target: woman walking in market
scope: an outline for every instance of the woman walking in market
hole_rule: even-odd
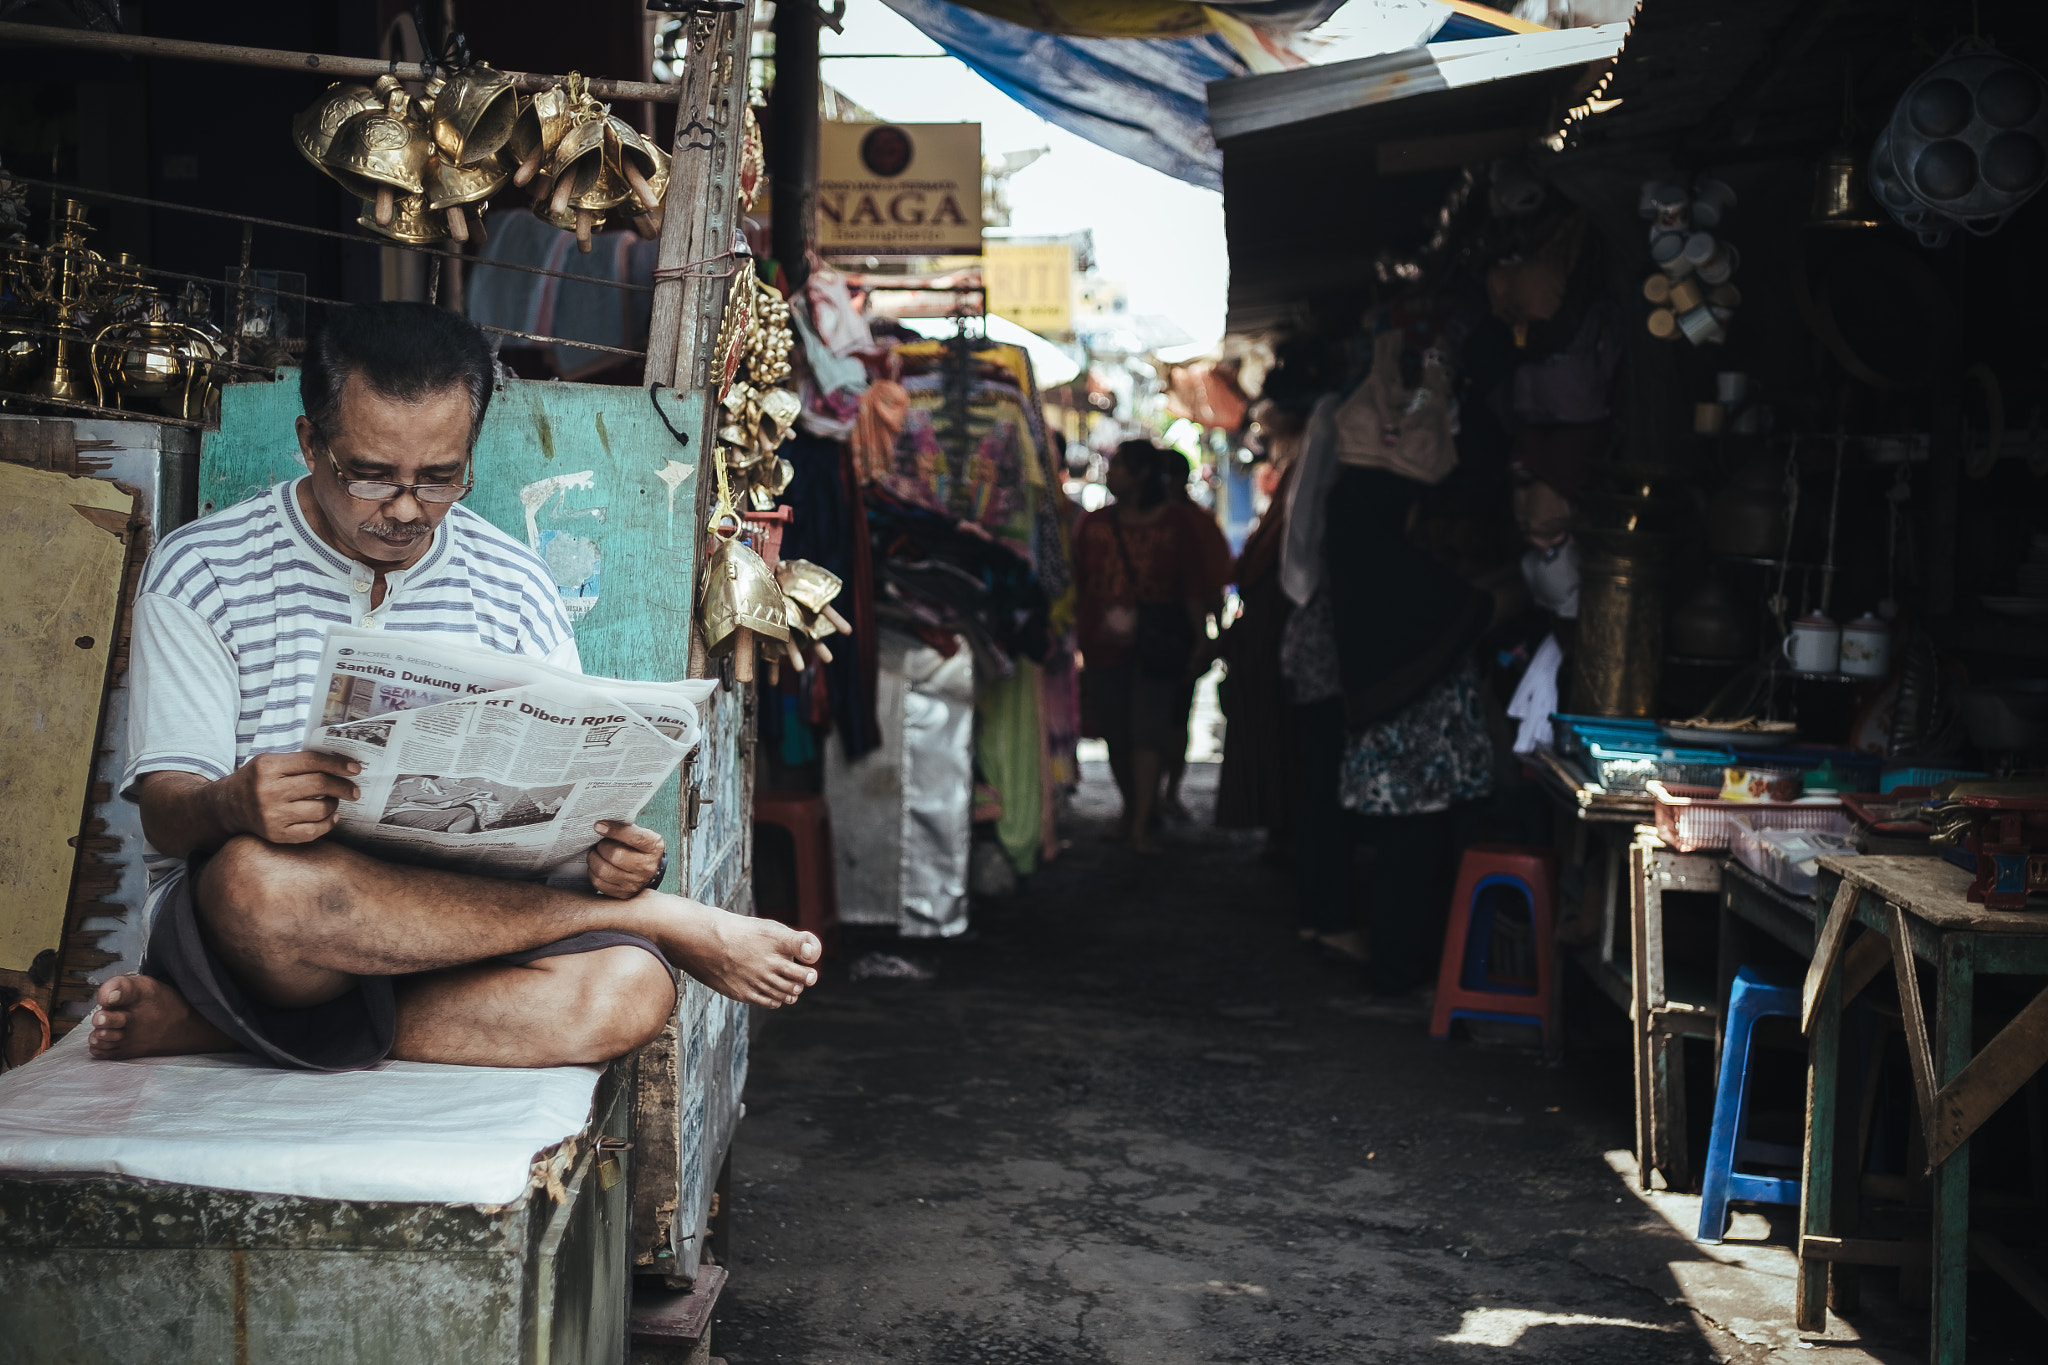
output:
[[[1076,531],[1077,632],[1083,663],[1081,678],[1084,735],[1105,739],[1124,810],[1112,834],[1146,855],[1160,851],[1153,828],[1164,773],[1176,749],[1185,747],[1185,724],[1177,703],[1207,641],[1201,626],[1206,610],[1200,555],[1180,517],[1170,514],[1167,483],[1169,472],[1160,450],[1147,441],[1127,441],[1117,449],[1106,478],[1114,503],[1084,516]]]
[[[1494,755],[1474,647],[1512,595],[1468,582],[1419,545],[1415,534],[1423,497],[1458,464],[1445,396],[1453,391],[1436,348],[1411,345],[1396,326],[1376,338],[1372,369],[1348,397],[1325,396],[1312,412],[1288,508],[1280,582],[1297,609],[1287,620],[1281,662],[1298,709],[1302,785],[1296,883],[1305,935],[1346,956],[1366,959],[1373,993],[1401,996],[1433,976],[1438,868],[1451,852],[1458,819],[1492,791]],[[1358,842],[1373,849],[1368,933],[1356,934],[1351,893],[1352,855]]]

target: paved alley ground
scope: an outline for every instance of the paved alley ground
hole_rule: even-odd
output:
[[[1630,1071],[1619,1027],[1552,1069],[1518,1045],[1430,1042],[1419,1012],[1376,1006],[1350,971],[1310,958],[1293,937],[1285,871],[1259,862],[1257,840],[1198,826],[1179,830],[1167,857],[1145,860],[1098,838],[1114,798],[1095,765],[1064,831],[1072,847],[1009,900],[976,905],[971,937],[942,945],[852,940],[819,987],[761,1028],[733,1159],[731,1283],[720,1303],[715,1349],[734,1365],[899,1361],[957,1365],[1353,1362],[1907,1362],[1921,1358],[1923,1321],[1893,1310],[1804,1343],[1791,1325],[1790,1215],[1742,1214],[1730,1243],[1707,1249],[1689,1239],[1696,1199],[1634,1193],[1628,1169]],[[931,969],[931,981],[847,980],[846,963],[878,947]],[[1972,1360],[2028,1359],[1989,1345]],[[1214,767],[1197,763],[1192,785],[1213,782]]]

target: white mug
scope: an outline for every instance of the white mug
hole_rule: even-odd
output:
[[[1840,648],[1840,671],[1847,676],[1870,679],[1888,677],[1890,670],[1889,656],[1891,633],[1888,624],[1873,615],[1867,613],[1843,627]]]
[[[1804,674],[1832,674],[1839,671],[1842,641],[1842,628],[1823,615],[1816,613],[1796,620],[1782,643],[1783,656],[1796,672]]]

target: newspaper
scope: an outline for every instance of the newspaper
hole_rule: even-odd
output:
[[[583,854],[598,841],[597,821],[634,819],[701,739],[696,706],[716,685],[708,681],[656,683],[586,677],[519,655],[337,625],[328,634],[304,749],[344,755],[360,763],[357,799],[340,803],[334,838],[383,856],[497,876],[579,875]]]

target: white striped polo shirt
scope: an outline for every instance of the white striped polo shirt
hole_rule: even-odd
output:
[[[372,573],[318,539],[296,498],[301,477],[173,531],[155,547],[145,566],[133,618],[130,667],[129,761],[121,778],[122,794],[133,799],[136,780],[150,771],[182,771],[217,780],[260,753],[298,750],[314,703],[314,685],[328,627],[336,623],[397,632],[431,633],[457,643],[535,657],[580,672],[575,640],[557,587],[539,556],[476,514],[456,504],[437,529],[428,552],[409,569],[387,573],[384,603],[371,610]],[[152,882],[183,864],[150,852]]]

